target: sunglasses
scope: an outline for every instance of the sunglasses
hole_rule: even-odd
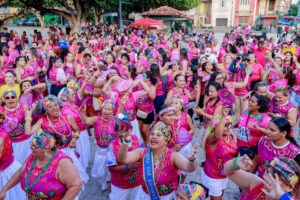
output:
[[[6,95],[5,100],[11,100],[9,99],[13,100],[11,99],[16,99],[16,96],[7,96]]]

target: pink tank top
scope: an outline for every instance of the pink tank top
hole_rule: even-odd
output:
[[[108,145],[117,138],[117,134],[115,130],[115,123],[110,119],[106,120],[102,119],[101,114],[97,119],[94,126],[94,132],[97,143],[97,145],[101,148],[108,148]]]
[[[72,162],[72,159],[59,150],[58,151],[51,162],[47,169],[38,182],[27,192],[24,190],[26,190],[25,181],[30,169],[35,157],[31,154],[28,159],[26,163],[25,170],[21,180],[21,186],[23,190],[27,193],[27,198],[30,199],[40,200],[42,199],[53,200],[57,200],[62,199],[65,194],[67,190],[66,186],[62,184],[58,178],[56,176],[56,170],[61,159],[66,158],[70,159]],[[34,166],[31,173],[29,178],[28,179],[28,183],[29,185],[33,183],[37,178],[40,174],[42,172],[43,168],[38,168]]]
[[[173,72],[171,72],[168,77],[167,82],[167,92],[169,92],[174,86]]]
[[[77,106],[74,104],[72,105],[65,103],[64,102],[63,107],[61,110],[61,113],[65,116],[69,115],[73,117],[77,125],[81,132],[82,131],[87,129],[87,125],[82,122],[81,117],[81,109]]]
[[[157,77],[156,77],[158,81],[156,89],[156,96],[160,96],[164,95],[163,86],[163,84],[161,80]]]
[[[297,68],[296,77],[296,78],[294,86],[292,87],[293,91],[297,93],[298,94],[300,94],[300,70],[298,69]]]
[[[13,110],[9,110],[5,108],[7,107],[0,107],[0,111],[5,113],[7,117],[11,118],[15,118],[18,120],[18,124],[16,128],[10,132],[8,132],[9,135],[13,143],[24,141],[30,137],[31,136],[25,135],[25,128],[24,130],[25,124],[25,111],[23,105],[19,104],[17,108]]]
[[[283,147],[278,148],[274,146],[273,142],[268,139],[266,138],[268,137],[263,136],[260,140],[258,144],[258,154],[259,160],[258,173],[260,177],[263,177],[266,168],[266,164],[270,164],[271,161],[276,157],[284,157],[288,158],[293,159],[300,153],[300,148],[290,142],[286,145]]]
[[[12,142],[9,136],[6,132],[2,131],[0,131],[0,138],[3,138],[4,142],[4,145],[2,153],[0,156],[0,172],[3,171],[9,166],[13,163],[14,159],[12,146]],[[3,131],[3,126],[2,129]]]
[[[56,121],[51,121],[53,128],[45,115],[42,119],[42,123],[41,128],[50,132],[59,134],[63,142],[63,145],[58,147],[62,149],[63,148],[68,147],[69,144],[72,138],[72,130],[69,123],[67,116],[65,116],[61,114],[60,119]]]
[[[24,79],[28,78],[29,77],[35,77],[36,74],[36,70],[32,67],[28,66],[24,68],[24,72],[21,78]]]
[[[158,169],[154,175],[155,180],[155,184],[160,196],[165,196],[175,191],[178,187],[178,178],[180,174],[175,168],[171,160],[171,156],[173,152],[172,150],[168,149],[166,154],[167,154],[163,164],[162,169]],[[140,168],[140,177],[144,177],[143,174],[144,163],[143,162],[146,151],[146,148],[141,159]],[[141,184],[144,191],[144,192],[148,194],[148,192],[144,178],[141,178]],[[160,173],[160,174],[157,173],[161,172]]]
[[[50,80],[51,84],[56,85],[63,85],[60,81],[56,81],[58,68],[54,67],[49,71],[49,82]]]
[[[75,61],[71,67],[64,64],[64,67],[63,67],[66,74],[66,75],[70,75],[71,78],[75,78],[75,64],[76,66]]]
[[[256,129],[252,126],[250,124],[252,123],[257,124],[261,127],[263,128],[267,128],[271,118],[264,113],[261,113],[254,117],[250,117],[249,112],[249,110],[246,110],[240,117],[240,121],[238,122],[237,141],[238,147],[249,147],[256,146],[259,140],[263,135],[263,132],[260,131]]]
[[[137,109],[142,111],[148,113],[148,114],[153,112],[154,110],[154,106],[153,101],[150,97],[149,94],[147,94],[142,97],[138,99],[137,104]],[[152,86],[152,84],[148,85],[151,86]]]
[[[217,143],[217,145],[213,151],[209,146],[208,141],[207,139],[205,146],[206,154],[206,162],[205,162],[203,170],[204,170],[205,174],[211,178],[218,179],[223,179],[227,178],[224,172],[224,166],[227,161],[232,159],[237,153],[237,147],[236,143],[233,138],[232,135],[229,136],[230,140],[229,145],[222,137]]]
[[[128,96],[128,100],[126,104],[124,106],[124,114],[128,116],[130,121],[134,121],[136,118],[136,107],[137,107],[136,105],[137,103],[135,99],[134,98],[132,93],[129,93]],[[118,94],[117,98],[116,99],[115,108],[115,112],[113,113],[117,113],[118,109],[120,104],[121,94]]]
[[[205,113],[210,115],[214,115],[214,113],[216,109],[218,106],[222,106],[222,102],[220,100],[216,103],[214,102],[213,104],[211,100],[209,100],[206,106],[206,108]],[[207,128],[208,124],[209,126],[210,121],[211,120],[205,117],[204,118],[204,127]]]
[[[296,109],[296,107],[289,101],[282,105],[278,105],[275,99],[275,98],[274,96],[270,102],[269,112],[273,113],[277,113],[282,114],[283,117],[286,118],[288,114],[288,112],[292,110],[292,109]]]
[[[122,189],[130,189],[136,187],[140,185],[139,168],[134,168],[136,169],[130,169],[129,172],[125,173],[123,173],[111,172],[111,184],[115,186]],[[132,139],[132,146],[128,148],[128,150],[129,152],[140,147],[137,136],[135,135],[131,135]],[[115,156],[117,159],[117,154],[120,147],[120,144],[117,138],[112,143],[112,144],[114,151]]]
[[[251,84],[251,80],[249,79],[247,86],[243,88],[236,88],[235,91],[235,95],[238,96],[245,96],[248,92],[250,89]],[[235,82],[243,82],[246,76],[246,74],[240,67],[237,72],[234,76],[235,76]]]

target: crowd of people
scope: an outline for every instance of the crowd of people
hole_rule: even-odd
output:
[[[110,200],[157,200],[222,199],[229,179],[239,186],[242,200],[300,199],[300,148],[295,139],[300,134],[294,132],[300,111],[300,31],[290,37],[271,37],[266,34],[255,34],[246,27],[235,29],[225,33],[221,41],[215,38],[213,30],[190,34],[181,31],[170,33],[152,30],[130,28],[121,33],[114,25],[103,30],[96,27],[86,28],[86,32],[66,34],[63,30],[51,26],[45,36],[35,30],[33,35],[29,35],[24,31],[20,37],[16,31],[8,32],[7,28],[2,29],[0,45],[0,191],[0,200],[36,200],[79,199],[91,176],[101,183],[102,191],[108,190]],[[187,183],[186,176],[201,167],[200,179]],[[198,162],[200,147],[205,155],[205,162]],[[97,146],[93,160],[91,154],[94,141]],[[92,165],[91,174],[87,173],[88,164]],[[33,37],[30,45],[28,37]]]

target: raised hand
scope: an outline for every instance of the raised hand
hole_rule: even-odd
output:
[[[186,158],[189,160],[195,160],[196,154],[197,154],[197,150],[199,146],[199,143],[196,143],[193,148],[190,152],[189,156]]]
[[[263,178],[264,188],[262,190],[266,195],[268,197],[271,199],[280,199],[280,198],[284,193],[280,185],[279,178],[277,174],[275,174],[275,179],[271,173],[268,172],[264,174]]]
[[[252,160],[246,155],[243,156],[238,158],[236,162],[237,166],[242,169],[246,171],[250,170],[250,169],[253,164]]]

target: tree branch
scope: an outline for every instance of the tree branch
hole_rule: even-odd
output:
[[[7,17],[0,20],[0,27],[1,27],[7,23],[8,22],[14,19],[16,19],[22,17],[28,12],[26,8],[21,10],[18,12],[18,13]]]

